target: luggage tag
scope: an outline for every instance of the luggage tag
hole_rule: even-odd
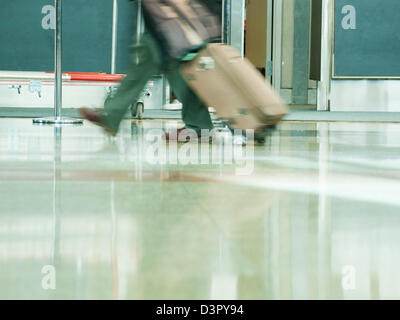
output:
[[[199,59],[199,67],[198,71],[205,71],[215,69],[215,61],[212,57],[208,56],[204,56]]]

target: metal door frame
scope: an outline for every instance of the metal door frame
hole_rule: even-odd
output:
[[[245,32],[244,27],[246,26],[244,25],[246,14],[246,5],[245,7],[246,0],[226,0],[222,3],[225,5],[228,4],[230,8],[230,16],[228,17],[224,15],[224,23],[231,23],[228,26],[229,33],[228,38],[228,43],[240,51],[241,55],[244,56],[244,52],[245,38],[244,34]]]
[[[275,90],[279,93],[281,92],[281,78],[282,52],[282,45],[283,7],[283,0],[269,0],[271,8],[273,13],[272,22],[272,43],[269,45],[272,46],[272,85]]]
[[[318,83],[317,94],[317,111],[330,111],[330,96],[332,76],[333,45],[333,34],[334,12],[334,0],[322,0],[323,9],[322,10],[322,21],[321,44],[321,78]]]
[[[333,42],[334,0],[322,0],[323,6],[322,14],[321,51],[321,80],[317,82],[317,111],[330,111],[330,96],[332,76]],[[267,34],[272,34],[272,44],[267,38],[267,44],[269,47],[267,52],[271,51],[270,47],[272,46],[272,69],[273,73],[272,78],[272,85],[277,92],[281,93],[282,63],[282,57],[283,3],[284,0],[268,0],[269,4],[268,8],[271,8],[273,13],[272,22],[272,32],[269,28]]]

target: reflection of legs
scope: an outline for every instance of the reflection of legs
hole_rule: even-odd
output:
[[[102,121],[104,125],[116,133],[120,123],[127,110],[139,97],[148,80],[155,74],[159,72],[161,60],[159,53],[159,49],[153,38],[146,34],[142,39],[140,47],[136,48],[132,55],[139,58],[136,64],[132,56],[132,63],[127,71],[127,74],[125,78],[121,83],[114,97],[107,100],[104,107],[105,115]]]
[[[186,83],[181,74],[179,69],[181,64],[177,61],[173,60],[168,63],[168,69],[166,72],[167,77],[174,92],[177,97],[181,102],[183,106],[182,113],[182,118],[187,128],[194,130],[199,134],[200,134],[201,129],[212,129],[213,127],[210,115],[208,109],[192,90]]]

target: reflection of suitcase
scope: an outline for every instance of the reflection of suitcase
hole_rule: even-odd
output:
[[[242,59],[240,53],[233,47],[221,44],[210,44],[200,51],[198,56],[192,61],[184,63],[181,68],[181,72],[188,84],[205,103],[214,108],[219,116],[225,120],[231,129],[254,129],[256,133],[261,132],[267,126],[273,126],[279,122],[287,112],[287,107],[255,67],[246,59]]]

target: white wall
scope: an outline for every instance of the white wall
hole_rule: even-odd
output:
[[[46,80],[40,81],[41,85],[41,98],[37,92],[31,92],[31,80],[0,79],[0,107],[47,108],[54,108],[54,80]],[[116,82],[90,81],[92,82],[73,81],[65,80],[63,83],[63,108],[78,108],[84,106],[94,108],[102,108],[105,100],[111,89],[115,88],[120,84]],[[153,79],[149,84],[154,84],[150,89],[151,96],[144,97],[145,109],[163,109],[163,78],[158,77]],[[17,89],[11,86],[20,86],[20,94]]]
[[[30,92],[30,81],[12,80],[0,80],[0,107],[32,107],[36,108],[41,107],[50,108],[54,107],[54,81],[42,81],[41,98],[36,91],[35,93]],[[107,93],[108,88],[117,85],[114,83],[100,83],[96,82],[92,83],[66,81],[63,86],[63,107],[68,108],[77,108],[83,106],[94,107],[98,108],[103,106]],[[21,87],[19,94],[17,89],[10,88],[12,85]]]
[[[331,111],[358,111],[381,112],[400,112],[400,80],[332,80],[331,85],[330,102],[331,100]]]

